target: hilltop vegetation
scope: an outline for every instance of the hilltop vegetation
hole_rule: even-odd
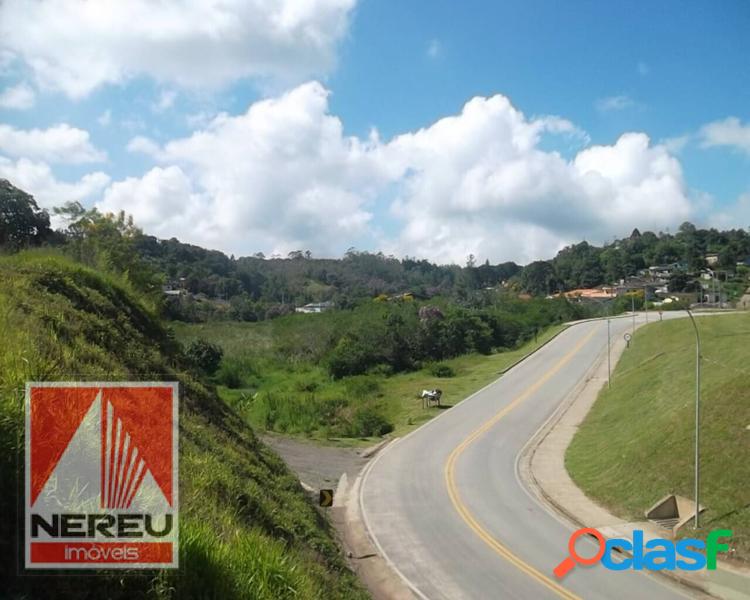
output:
[[[738,263],[750,259],[750,234],[744,229],[721,231],[714,229],[699,229],[687,221],[681,225],[676,234],[633,231],[630,236],[599,247],[590,244],[584,241],[567,247],[560,251],[553,260],[537,261],[526,266],[519,275],[518,279],[522,288],[532,293],[545,294],[578,288],[585,288],[618,281],[650,266],[677,263],[682,266],[682,274],[695,273],[708,265],[705,258],[707,254],[716,254],[716,262],[712,268],[734,272]]]
[[[425,260],[405,259],[351,250],[341,259],[315,259],[307,252],[297,251],[284,258],[246,257],[236,259],[215,251],[209,251],[172,240],[159,240],[146,236],[139,237],[136,244],[140,255],[175,286],[192,294],[168,305],[170,316],[179,320],[196,321],[223,319],[254,321],[288,314],[294,306],[321,300],[332,300],[341,308],[348,308],[382,294],[390,295],[410,291],[420,298],[443,297],[462,305],[469,305],[489,287],[544,296],[561,291],[616,282],[652,265],[678,263],[681,267],[670,284],[671,292],[691,291],[695,274],[707,265],[705,255],[717,254],[715,268],[733,274],[738,263],[750,259],[750,235],[744,228],[725,231],[697,228],[689,223],[683,223],[676,234],[634,231],[630,236],[599,247],[584,241],[564,248],[553,259],[536,261],[522,267],[512,262],[476,264],[474,256],[468,256],[465,265],[436,265]],[[744,266],[739,269],[747,276],[748,268]],[[212,298],[221,300],[217,302],[206,301]]]
[[[566,290],[615,282],[651,265],[677,263],[682,267],[670,283],[670,292],[691,292],[697,272],[707,265],[706,254],[716,254],[714,268],[725,271],[724,279],[739,269],[746,276],[747,266],[738,268],[736,263],[750,260],[750,235],[744,228],[725,231],[697,228],[689,223],[682,223],[675,234],[634,230],[629,236],[598,247],[583,241],[560,250],[555,257],[521,266],[513,262],[479,263],[473,255],[466,256],[465,265],[438,265],[423,259],[394,257],[350,248],[341,259],[315,258],[309,250],[296,250],[285,256],[256,254],[239,258],[171,239],[163,240],[144,234],[125,214],[105,215],[72,202],[53,211],[68,224],[62,232],[50,231],[48,215],[37,207],[32,198],[6,181],[0,181],[0,249],[14,250],[44,243],[58,245],[65,253],[94,268],[125,273],[141,293],[157,295],[159,312],[170,319],[192,322],[217,320],[256,321],[287,315],[296,307],[310,302],[333,301],[339,309],[349,309],[380,295],[392,296],[409,292],[419,299],[443,298],[463,307],[475,307],[486,290],[497,289],[543,296]],[[175,293],[166,298],[161,290],[166,287]]]
[[[180,348],[148,306],[135,297],[131,284],[48,253],[28,252],[0,259],[0,386],[0,481],[16,490],[0,499],[0,513],[6,516],[0,524],[0,590],[9,598],[326,598],[357,598],[365,596],[352,574],[346,568],[330,529],[280,459],[259,441],[241,418],[221,401],[212,390],[189,373]],[[181,495],[180,571],[119,573],[95,578],[80,575],[17,577],[20,522],[15,520],[17,499],[23,496],[23,472],[16,473],[17,465],[23,465],[23,384],[31,380],[81,380],[178,380],[180,384],[180,477]]]
[[[695,342],[693,330],[688,318],[654,323],[637,330],[632,347],[625,352],[614,373],[611,389],[604,388],[567,450],[566,465],[575,482],[589,495],[628,520],[642,520],[645,510],[667,493],[676,493],[693,499],[694,389]],[[697,537],[703,538],[711,529],[726,528],[733,530],[733,556],[750,562],[750,499],[747,485],[750,480],[750,393],[748,389],[750,354],[750,314],[697,318],[702,343],[701,502],[706,508]],[[694,537],[694,530],[688,525],[681,534]]]

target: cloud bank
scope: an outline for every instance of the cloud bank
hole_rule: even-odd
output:
[[[625,133],[611,145],[589,146],[568,159],[541,146],[547,136],[566,136],[580,142],[586,135],[565,119],[547,116],[528,118],[501,95],[472,98],[459,113],[420,129],[383,141],[375,131],[366,139],[345,135],[342,121],[329,111],[329,92],[319,83],[310,81],[280,96],[253,103],[243,115],[220,115],[194,134],[159,145],[148,139],[134,139],[128,149],[149,153],[158,164],[143,176],[110,184],[98,206],[104,210],[127,210],[148,231],[241,254],[311,249],[316,255],[339,255],[351,246],[426,257],[444,262],[463,262],[469,253],[495,261],[511,259],[524,262],[553,255],[561,246],[584,238],[598,243],[636,227],[660,229],[691,217],[693,211],[679,163],[664,145],[653,144],[644,133]]]
[[[0,48],[6,57],[22,61],[32,73],[39,86],[61,91],[73,98],[84,97],[103,84],[119,84],[140,75],[149,76],[158,81],[193,87],[221,86],[246,76],[285,83],[296,82],[328,72],[334,66],[337,45],[346,32],[355,0],[174,0],[167,2],[153,2],[149,0],[49,0],[45,2],[29,2],[25,0],[4,0],[0,5]]]

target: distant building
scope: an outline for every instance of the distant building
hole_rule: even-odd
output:
[[[589,300],[607,300],[615,297],[612,288],[580,288],[560,293],[565,297],[569,299],[582,301]]]
[[[179,296],[185,293],[185,290],[174,281],[170,281],[161,287],[165,296]]]
[[[621,278],[620,283],[614,286],[614,295],[619,296],[638,291],[645,290],[647,299],[653,298],[656,289],[666,284],[666,281],[662,281],[660,277],[653,280],[649,280],[637,277],[631,277],[626,280]]]
[[[669,263],[671,264],[656,265],[650,266],[648,269],[649,275],[653,278],[658,279],[662,279],[669,278],[671,274],[675,271],[680,269],[679,263]]]
[[[295,308],[295,312],[300,313],[312,314],[321,313],[334,308],[334,303],[330,301],[315,303],[310,303],[303,306]]]
[[[719,255],[714,253],[709,253],[704,256],[704,260],[705,260],[707,265],[709,266],[713,266],[718,264],[719,260]]]

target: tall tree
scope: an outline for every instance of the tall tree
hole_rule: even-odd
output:
[[[53,232],[50,227],[50,219],[46,210],[39,208],[33,196],[15,187],[8,180],[0,179],[0,248],[14,251],[31,246],[36,246],[52,238]]]

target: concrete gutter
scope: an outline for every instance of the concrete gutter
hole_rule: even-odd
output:
[[[368,534],[362,514],[360,503],[360,492],[363,476],[373,462],[369,462],[359,473],[353,483],[349,486],[344,473],[339,483],[334,499],[334,506],[331,510],[331,520],[338,531],[350,565],[375,600],[415,600],[416,597],[387,560]]]
[[[549,419],[529,441],[517,458],[517,474],[527,491],[552,513],[575,527],[596,527],[606,537],[632,539],[634,529],[643,529],[645,539],[669,536],[667,531],[649,522],[627,522],[617,517],[585,495],[572,480],[565,467],[565,453],[579,427],[596,400],[599,392],[607,380],[607,362],[605,353]],[[750,572],[719,561],[717,570],[696,572],[676,571],[662,571],[658,573],[691,588],[698,597],[708,595],[726,600],[750,600]],[[617,363],[627,344],[618,338],[612,345],[611,356],[613,366]]]

